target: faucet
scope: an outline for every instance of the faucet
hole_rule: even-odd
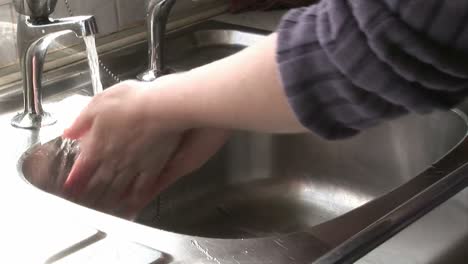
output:
[[[177,0],[150,0],[148,4],[147,22],[148,40],[148,56],[149,58],[148,69],[144,72],[137,76],[137,79],[141,81],[153,81],[163,75],[168,73],[168,69],[165,68],[164,53],[164,40],[168,18],[171,11],[176,1]]]
[[[49,46],[53,40],[62,35],[72,32],[78,37],[82,38],[86,36],[94,35],[98,32],[96,22],[94,16],[85,16],[71,17],[60,19],[53,19],[48,17],[54,12],[57,0],[13,0],[15,8],[18,13],[17,34],[17,44],[23,82],[24,111],[15,116],[11,122],[13,126],[26,129],[35,129],[54,124],[56,121],[49,113],[45,112],[42,106],[42,80],[43,68],[46,54]]]

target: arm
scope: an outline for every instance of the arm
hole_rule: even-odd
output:
[[[182,110],[191,115],[196,125],[222,127],[271,132],[301,132],[306,128],[328,139],[338,139],[352,136],[367,128],[411,112],[428,113],[437,109],[449,109],[463,100],[468,93],[468,58],[463,59],[468,53],[468,13],[468,4],[462,0],[451,1],[425,0],[398,1],[394,0],[360,0],[356,1],[326,0],[312,7],[293,10],[284,17],[277,34],[270,36],[266,41],[228,58],[194,70],[181,76],[181,87],[190,84],[181,94],[187,94],[179,105],[188,104]]]
[[[304,126],[323,137],[330,139],[347,138],[383,121],[393,119],[409,112],[426,113],[439,109],[449,109],[463,100],[468,93],[468,59],[468,2],[461,0],[448,1],[430,0],[324,0],[312,7],[293,10],[284,17],[279,29],[278,62],[286,94],[298,118]]]
[[[305,132],[306,130],[297,120],[287,101],[280,79],[275,59],[277,35],[273,34],[257,44],[229,57],[181,74],[165,77],[166,80],[156,81],[154,86],[167,86],[166,90],[149,90],[146,105],[150,105],[149,112],[159,115],[164,112],[173,117],[177,116],[191,127],[213,127],[279,133]]]

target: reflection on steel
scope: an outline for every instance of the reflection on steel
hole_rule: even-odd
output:
[[[13,118],[12,125],[19,128],[34,129],[53,124],[57,121],[51,115],[43,110],[42,105],[42,77],[45,58],[50,43],[58,37],[67,33],[72,32],[78,37],[93,35],[97,33],[97,25],[93,16],[88,16],[72,17],[55,20],[47,17],[54,11],[56,1],[50,0],[14,0],[15,8],[19,12],[17,28],[17,43],[23,80],[24,98],[24,112],[19,114]]]
[[[33,20],[39,21],[42,20],[47,20],[50,15],[54,12],[56,4],[57,4],[57,0],[13,0],[16,11],[20,14],[25,16],[29,16]]]
[[[166,31],[166,26],[170,12],[176,1],[177,0],[150,0],[148,7],[147,27],[148,41],[148,55],[149,65],[147,70],[136,77],[141,81],[153,81],[157,78],[167,73],[164,56],[164,39]]]

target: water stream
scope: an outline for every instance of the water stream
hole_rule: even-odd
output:
[[[86,45],[87,50],[88,62],[89,64],[92,83],[93,89],[93,95],[95,95],[102,92],[104,90],[103,89],[100,76],[99,63],[99,59],[96,47],[95,41],[95,37],[93,36],[87,36],[83,38]]]

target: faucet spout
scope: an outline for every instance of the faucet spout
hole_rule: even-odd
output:
[[[94,16],[81,16],[69,17],[57,19],[47,19],[47,21],[42,21],[38,22],[32,20],[26,16],[20,16],[21,24],[24,31],[19,34],[22,34],[17,36],[20,37],[25,41],[33,41],[36,39],[47,36],[50,34],[61,32],[65,33],[72,32],[78,37],[80,38],[97,34],[98,30],[96,21]]]
[[[136,77],[141,81],[153,81],[157,78],[167,73],[165,68],[164,51],[164,39],[166,31],[166,27],[169,15],[176,1],[177,0],[150,0],[148,6],[147,22],[148,46],[148,69]]]
[[[45,126],[54,124],[56,121],[51,115],[43,110],[42,103],[42,77],[45,58],[49,45],[58,37],[64,34],[72,32],[80,38],[96,34],[98,32],[96,22],[94,16],[86,16],[72,17],[54,20],[49,18],[38,20],[20,14],[18,18],[17,33],[18,51],[20,58],[20,64],[22,72],[23,81],[24,111],[13,118],[12,125],[19,128],[32,129],[36,129]]]

